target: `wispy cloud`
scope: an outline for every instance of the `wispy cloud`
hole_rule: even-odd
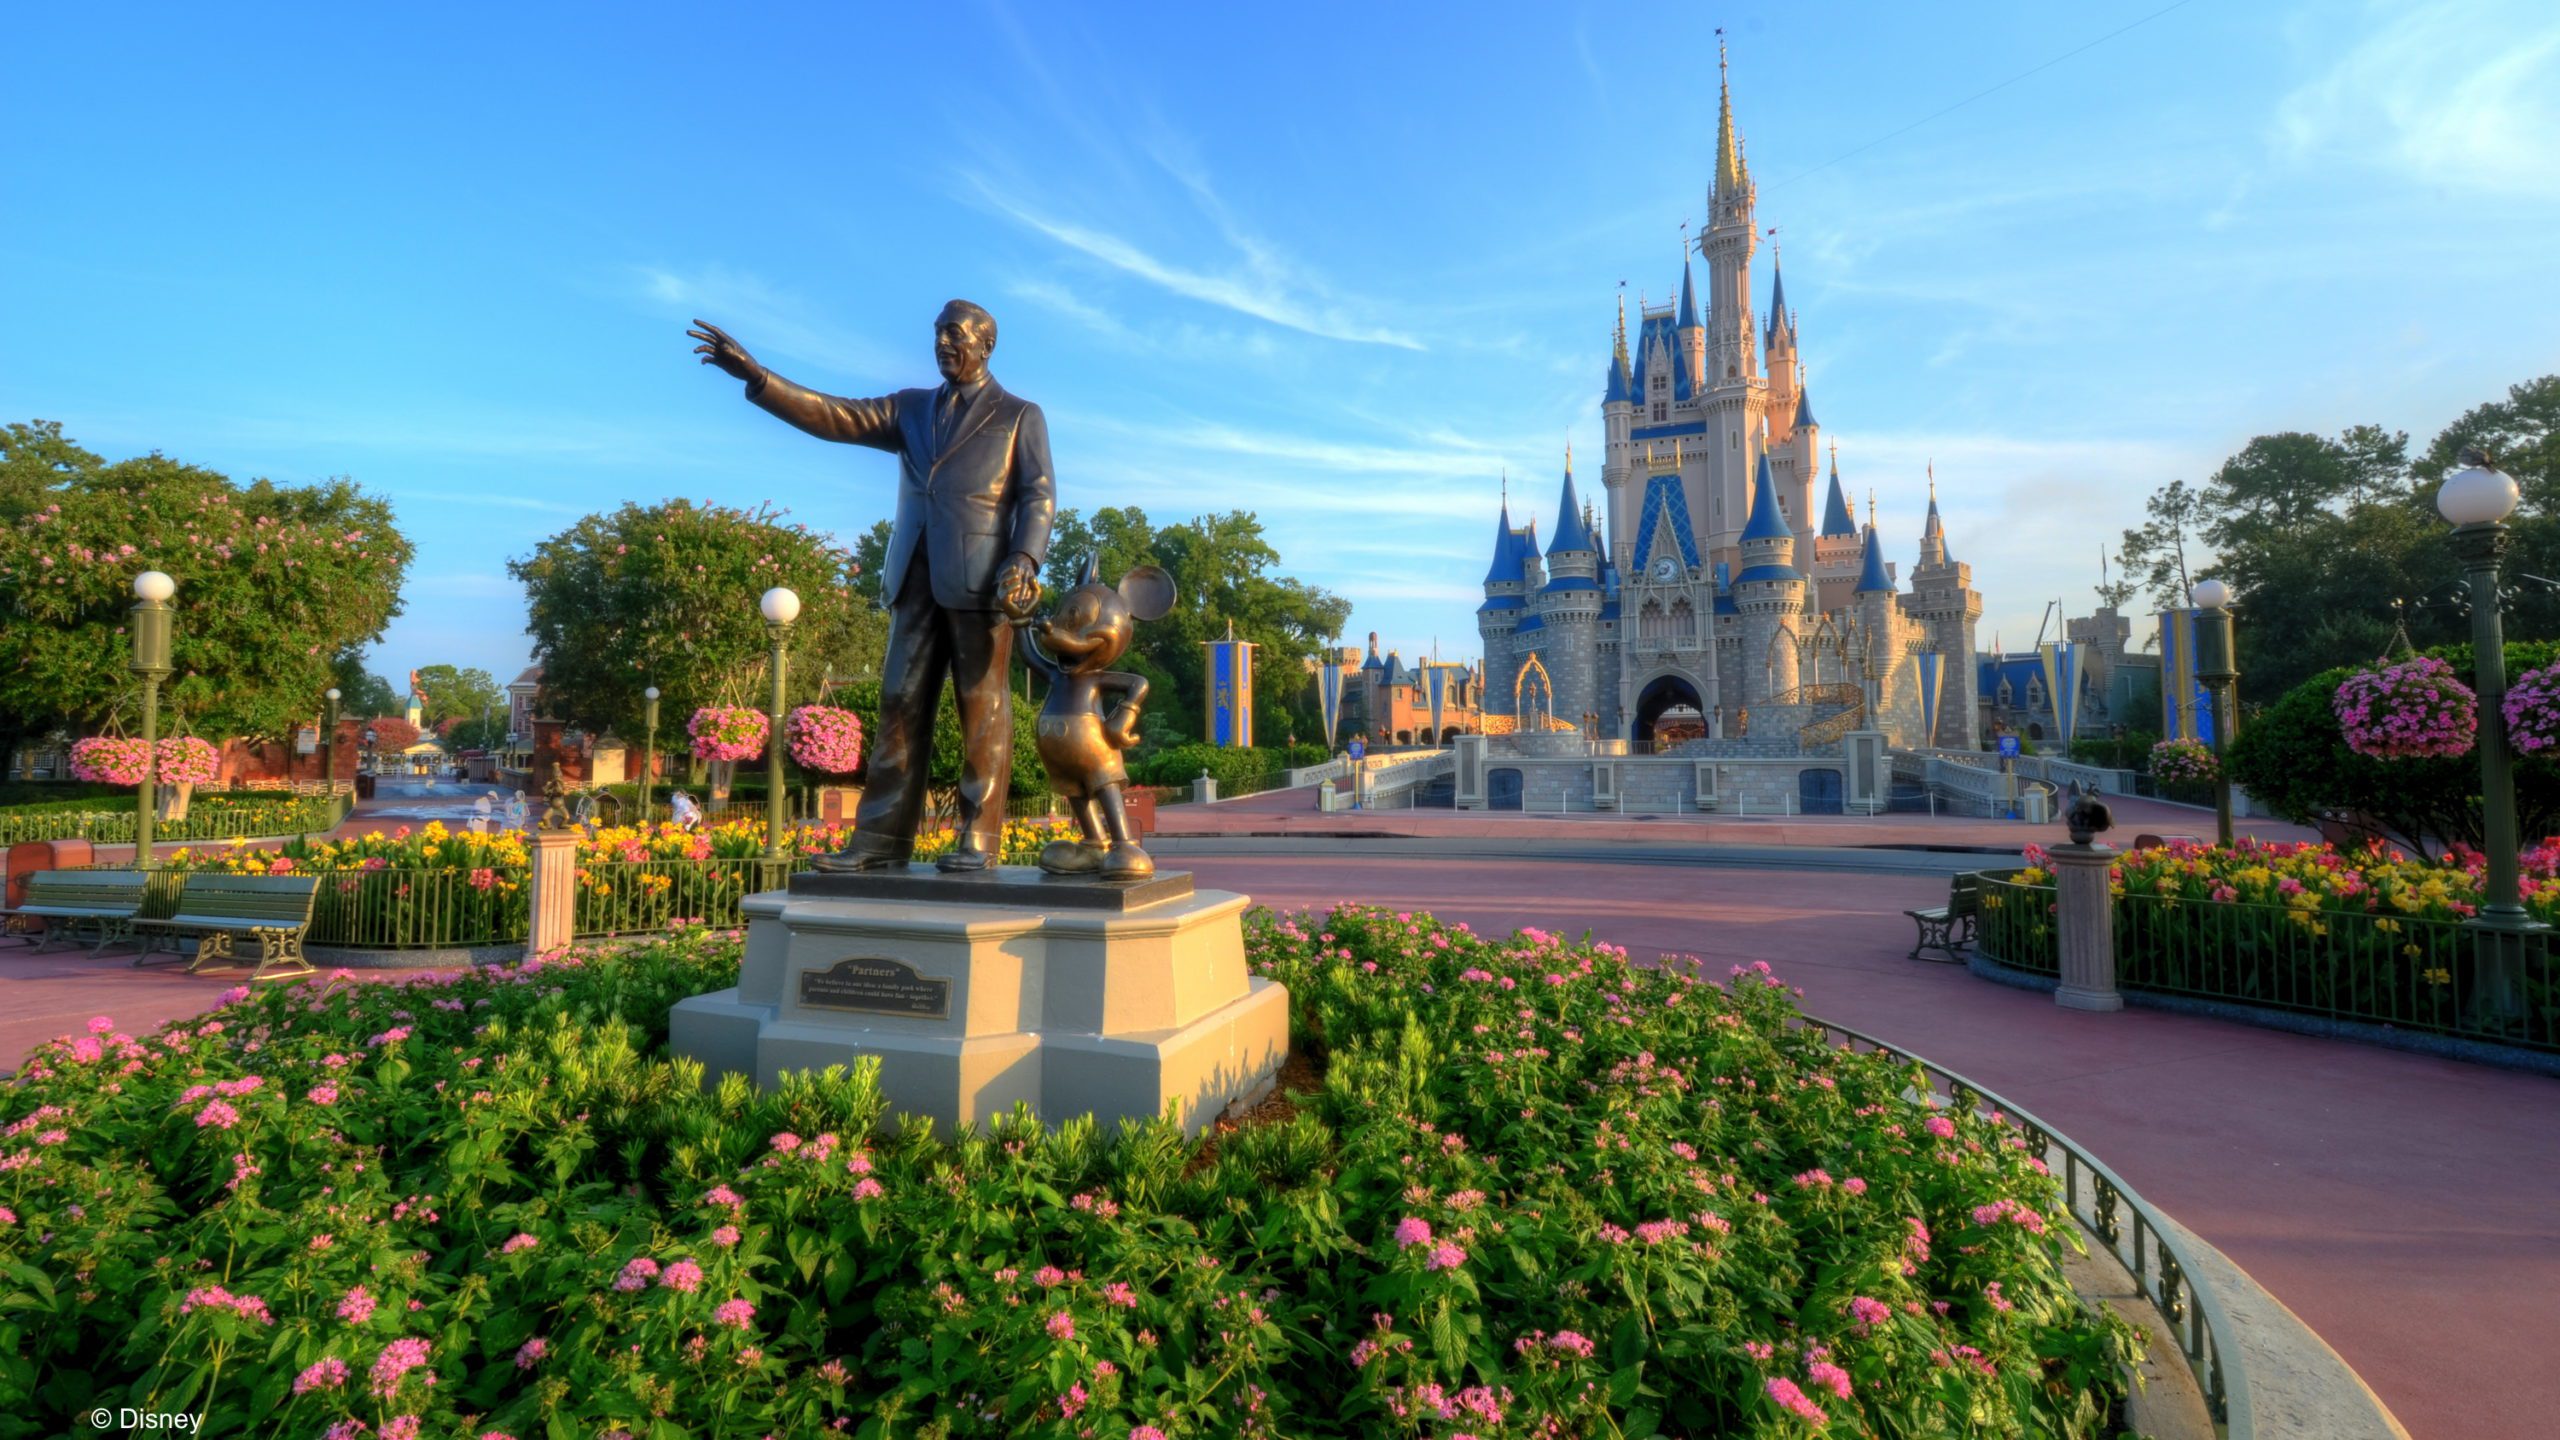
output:
[[[1418,338],[1358,316],[1269,247],[1256,242],[1246,245],[1241,269],[1221,273],[1175,265],[1117,235],[1052,216],[1011,195],[982,176],[971,175],[969,181],[981,202],[1025,227],[1091,259],[1186,298],[1232,310],[1281,327],[1328,339],[1419,351],[1426,348]],[[1229,229],[1231,244],[1239,236]]]
[[[753,274],[713,264],[688,271],[666,266],[638,265],[631,268],[634,297],[673,318],[709,320],[752,349],[787,355],[848,375],[889,382],[907,370],[881,345],[809,320],[815,306],[803,297],[777,288]]]
[[[2275,134],[2278,149],[2295,159],[2353,159],[2384,163],[2422,182],[2507,196],[2560,197],[2560,164],[2554,164],[2554,136],[2560,134],[2560,14],[2533,7],[2495,7],[2467,0],[2409,7],[2370,5],[2376,26],[2324,74],[2293,91],[2276,107]]]

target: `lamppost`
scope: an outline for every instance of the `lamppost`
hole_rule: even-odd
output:
[[[2549,928],[2531,919],[2520,901],[2518,877],[2518,828],[2512,772],[2512,753],[2502,706],[2507,686],[2498,582],[2500,560],[2510,538],[2505,523],[2521,498],[2515,480],[2496,468],[2481,450],[2466,447],[2457,458],[2462,468],[2445,480],[2436,498],[2439,511],[2455,528],[2450,539],[2466,574],[2470,598],[2478,720],[2477,745],[2481,759],[2486,869],[2482,903],[2466,924],[2474,930],[2479,1009],[2502,1020],[2520,1014],[2522,1007],[2520,976],[2525,935]]]
[[[323,735],[323,745],[325,776],[328,794],[335,796],[335,754],[338,724],[338,705],[341,698],[341,690],[333,686],[324,693],[327,701],[326,724]]]
[[[371,725],[367,725],[362,733],[363,757],[363,769],[368,774],[374,773],[377,767],[375,751],[378,741],[378,731]]]
[[[639,815],[644,826],[648,823],[654,770],[654,734],[658,722],[661,691],[653,685],[644,689],[644,758],[641,766]]]
[[[130,613],[131,655],[129,669],[142,681],[142,741],[145,763],[139,785],[136,832],[136,868],[152,868],[158,758],[157,751],[157,705],[159,684],[171,673],[172,612],[168,603],[176,587],[171,576],[153,569],[139,574],[132,584],[137,600]]]
[[[767,770],[768,793],[766,859],[777,862],[783,858],[784,790],[782,751],[784,747],[786,650],[790,627],[801,610],[801,601],[793,590],[776,586],[763,594],[759,607],[772,638],[770,703],[768,713]]]
[[[2212,701],[2212,748],[2216,764],[2215,794],[2218,845],[2229,847],[2233,842],[2231,787],[2227,769],[2227,742],[2233,723],[2232,693],[2237,678],[2230,587],[2219,579],[2198,581],[2191,589],[2189,600],[2200,612],[2197,677],[2207,686]]]

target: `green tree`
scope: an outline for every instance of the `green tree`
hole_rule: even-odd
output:
[[[438,664],[423,667],[417,672],[418,686],[425,699],[422,716],[430,728],[449,720],[479,722],[488,713],[503,706],[504,694],[493,676],[485,669]]]
[[[678,500],[587,516],[508,567],[527,588],[530,622],[546,710],[581,729],[638,736],[645,687],[662,690],[661,740],[672,728],[680,748],[684,724],[696,708],[715,703],[763,705],[771,639],[757,607],[760,595],[776,585],[795,590],[804,607],[792,631],[790,676],[794,703],[813,698],[827,672],[841,679],[877,672],[885,617],[855,597],[852,556],[825,533],[782,521],[772,508],[750,511]]]
[[[2125,531],[2118,556],[2128,581],[2137,577],[2158,610],[2183,608],[2191,581],[2188,553],[2190,542],[2198,537],[2203,518],[2204,494],[2174,479],[2147,501],[2145,525]]]
[[[331,662],[330,684],[340,690],[339,712],[342,717],[359,718],[402,713],[404,705],[399,692],[387,678],[370,672],[365,665],[365,656],[361,650],[351,647],[340,652]]]
[[[2434,492],[2466,446],[2480,446],[2517,481],[2522,494],[2518,513],[2511,523],[2511,548],[2505,564],[2510,592],[2506,611],[2509,633],[2546,637],[2560,636],[2560,374],[2511,386],[2506,399],[2477,406],[2444,428],[2413,467],[2417,483],[2409,507],[2421,512],[2434,540],[2427,575],[2440,589],[2457,572],[2448,546],[2442,543],[2443,523],[2434,510]],[[2467,624],[2457,615],[2445,611],[2432,618],[2450,630]]]
[[[1061,512],[1054,528],[1046,579],[1053,592],[1071,586],[1086,555],[1096,556],[1101,577],[1112,582],[1138,563],[1159,563],[1173,576],[1179,596],[1173,613],[1140,629],[1127,668],[1148,677],[1152,689],[1144,730],[1151,747],[1194,740],[1205,732],[1206,642],[1232,635],[1255,644],[1255,738],[1275,746],[1289,734],[1312,735],[1318,731],[1306,662],[1349,621],[1350,604],[1329,592],[1275,572],[1281,560],[1250,511],[1207,515],[1159,530],[1135,506],[1098,509],[1089,523],[1075,511]]]
[[[0,748],[54,728],[91,729],[136,717],[139,687],[128,671],[127,619],[135,574],[156,567],[177,580],[172,679],[162,687],[165,729],[214,737],[280,738],[319,713],[339,655],[376,638],[400,609],[399,592],[412,553],[387,504],[342,478],[307,487],[235,482],[217,472],[155,454],[109,463],[61,438],[59,426],[39,421],[0,430],[0,655]]]

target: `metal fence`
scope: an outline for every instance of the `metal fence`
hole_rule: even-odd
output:
[[[1880,1052],[1921,1069],[1930,1094],[1996,1125],[2015,1128],[2028,1151],[2061,1176],[2063,1198],[2075,1219],[2122,1263],[2175,1338],[2214,1420],[2234,1440],[2247,1440],[2254,1429],[2246,1371],[2230,1359],[2236,1334],[2214,1291],[2195,1282],[2197,1258],[2171,1233],[2163,1217],[2108,1167],[2021,1107],[1951,1071],[1862,1032],[1807,1016],[1806,1024],[1849,1048]]]
[[[742,859],[622,861],[590,861],[579,864],[575,890],[574,933],[581,938],[652,932],[670,929],[679,921],[732,929],[746,922],[739,903],[748,895],[785,888],[792,873],[808,867],[805,859],[767,860],[759,857]]]
[[[2117,983],[2121,989],[2182,995],[2560,1052],[2560,965],[2550,931],[2516,937],[2508,966],[2482,966],[2479,933],[2457,920],[2126,893],[2115,900],[2113,922]],[[1988,959],[2038,974],[2058,974],[2059,941],[2052,886],[1986,878],[1977,925],[1977,949]]]
[[[352,803],[352,795],[282,795],[237,799],[196,797],[185,819],[156,819],[153,838],[168,842],[213,840],[316,833],[333,829],[343,819]],[[15,807],[0,810],[0,845],[34,841],[83,839],[102,844],[131,844],[135,841],[136,815],[135,805],[82,801]]]

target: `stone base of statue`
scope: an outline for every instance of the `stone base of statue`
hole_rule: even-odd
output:
[[[788,890],[747,897],[748,935],[739,986],[678,1002],[671,1015],[671,1048],[704,1064],[706,1084],[738,1072],[769,1088],[781,1074],[875,1059],[890,1113],[931,1118],[942,1133],[997,1118],[1022,1102],[1049,1124],[1090,1113],[1104,1126],[1172,1112],[1190,1133],[1269,1081],[1287,1052],[1287,993],[1279,983],[1247,974],[1240,923],[1246,896],[1194,889],[1186,872],[1127,885],[1006,866],[971,875],[943,875],[918,864],[862,873],[795,875]]]

